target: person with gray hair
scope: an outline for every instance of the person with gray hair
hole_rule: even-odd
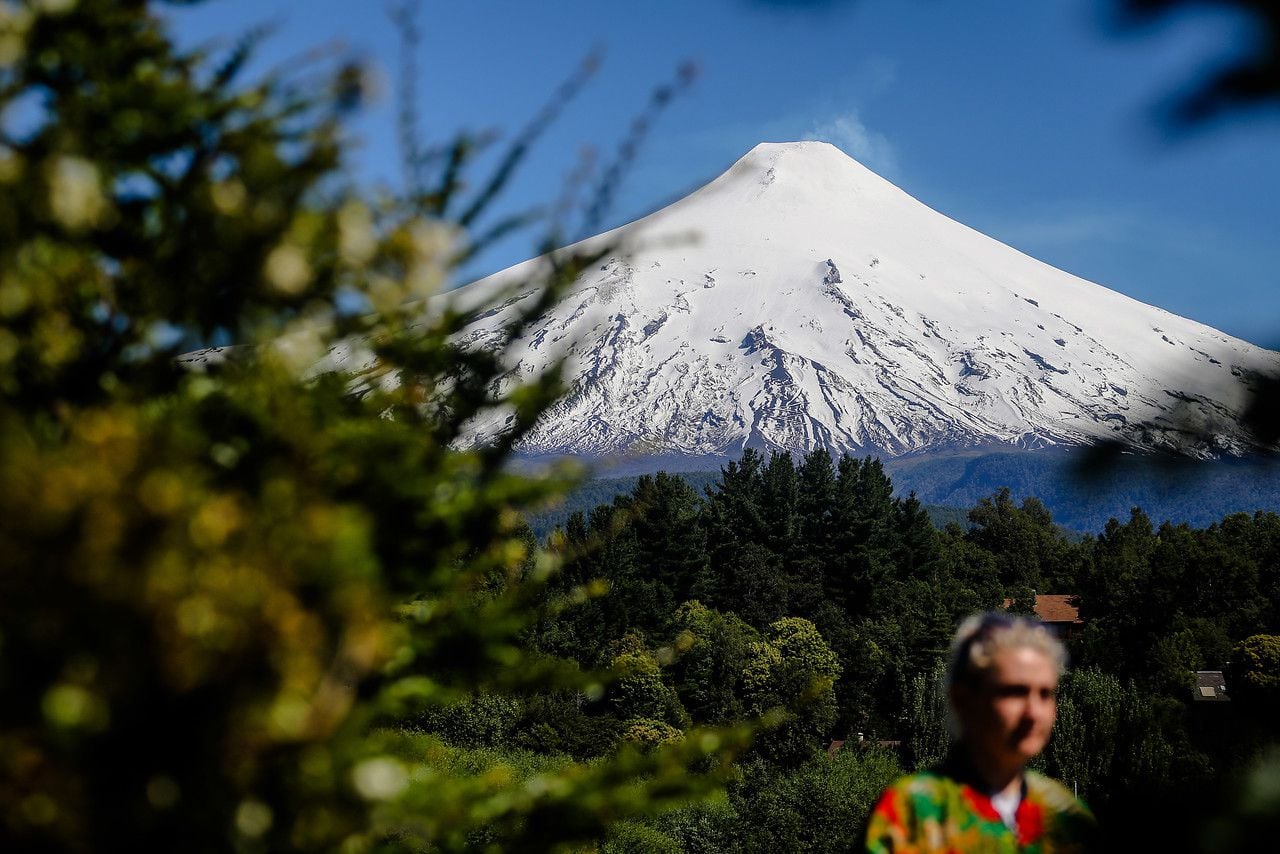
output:
[[[901,778],[884,791],[869,820],[865,846],[871,854],[898,852],[1081,852],[1093,849],[1098,829],[1090,810],[1061,784],[1025,767],[1047,744],[1056,716],[1056,691],[1067,662],[1066,649],[1048,628],[1036,620],[998,612],[971,616],[960,625],[953,640],[946,673],[946,690],[956,737],[948,758],[938,767]]]

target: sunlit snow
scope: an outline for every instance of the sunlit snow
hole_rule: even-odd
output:
[[[1149,447],[1174,446],[1202,455],[1244,451],[1249,442],[1237,422],[1251,376],[1280,368],[1279,355],[1055,269],[941,215],[824,142],[760,144],[710,184],[653,215],[591,240],[620,240],[620,250],[578,280],[560,304],[531,328],[510,357],[514,374],[527,377],[568,353],[572,393],[547,414],[522,448],[534,453],[699,455],[733,453],[745,446],[895,455],[935,448],[992,444],[1026,447],[1078,444],[1101,437]],[[448,298],[471,302],[491,298],[542,263],[536,258],[454,292]],[[479,346],[490,340],[516,307],[512,303],[480,320],[466,336]],[[485,441],[505,428],[505,417],[497,412],[475,424],[475,441]],[[1190,423],[1218,435],[1208,444],[1179,431]]]

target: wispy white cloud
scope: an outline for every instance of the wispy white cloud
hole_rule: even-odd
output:
[[[895,148],[886,136],[867,127],[856,111],[850,111],[841,115],[814,122],[804,138],[808,140],[817,140],[831,143],[882,176],[893,177],[898,173],[898,160]]]
[[[854,79],[861,82],[865,90],[864,97],[872,97],[881,95],[893,87],[898,78],[898,66],[896,61],[885,56],[870,56],[864,58]]]
[[[1131,242],[1142,227],[1142,221],[1130,213],[1099,211],[1076,211],[1046,216],[1029,216],[1003,223],[998,226],[1001,238],[1011,243],[1038,246],[1061,246],[1105,242]]]
[[[1031,211],[1014,218],[1008,216],[976,223],[979,228],[1003,241],[1028,251],[1104,247],[1121,248],[1131,251],[1143,250],[1171,257],[1193,257],[1203,253],[1207,247],[1227,247],[1238,245],[1231,235],[1210,224],[1172,215],[1137,209],[1086,210],[1077,208],[1057,212]]]

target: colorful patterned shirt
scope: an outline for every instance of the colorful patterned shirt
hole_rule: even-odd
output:
[[[1030,770],[1024,774],[1023,796],[1015,814],[1016,830],[1006,825],[986,794],[966,781],[973,779],[952,762],[941,767],[899,779],[886,790],[870,816],[866,838],[867,854],[924,854],[928,852],[990,852],[994,854],[1074,854],[1094,849],[1097,827],[1091,812],[1062,785]]]

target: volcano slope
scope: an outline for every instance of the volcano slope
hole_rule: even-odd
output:
[[[1171,450],[1197,457],[1237,456],[1253,449],[1239,418],[1257,378],[1280,369],[1279,355],[1051,267],[927,207],[825,142],[760,144],[708,185],[650,216],[579,244],[616,246],[506,353],[513,375],[529,375],[564,358],[571,392],[550,410],[521,445],[525,454],[693,460],[731,456],[746,447],[902,457],[946,450],[1070,447],[1110,440],[1135,449]],[[548,262],[544,256],[526,262],[444,295],[458,305],[496,304],[464,334],[470,346],[490,344],[529,294],[519,288]],[[507,426],[500,410],[475,422],[474,442],[489,442]]]

